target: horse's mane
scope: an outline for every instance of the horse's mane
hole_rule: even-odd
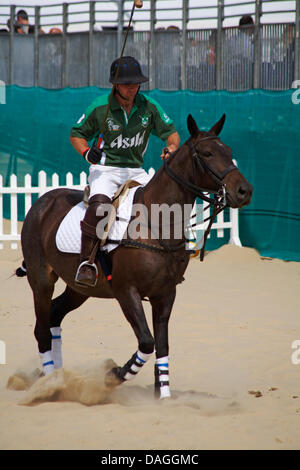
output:
[[[169,156],[167,160],[168,164],[173,160],[185,144],[187,144],[191,138],[190,136],[188,140],[187,140],[181,145]],[[163,161],[161,165],[159,168],[155,173],[151,180],[149,181],[155,181],[160,175],[164,170],[164,163]]]

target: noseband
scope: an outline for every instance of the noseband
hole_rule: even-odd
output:
[[[226,175],[237,168],[234,164],[229,165],[221,174],[218,173],[209,166],[204,160],[196,149],[192,139],[191,136],[186,143],[188,146],[191,153],[193,165],[193,172],[195,176],[198,166],[202,172],[207,174],[216,182],[219,187],[217,191],[200,187],[178,176],[174,171],[170,169],[169,164],[177,152],[174,152],[167,160],[163,159],[164,169],[169,176],[179,184],[199,197],[208,203],[207,209],[211,206],[213,206],[213,211],[212,215],[202,221],[204,222],[209,220],[209,224],[204,234],[204,241],[201,249],[200,260],[203,261],[205,244],[213,222],[215,218],[226,206],[226,184],[222,182]],[[208,135],[200,139],[199,139],[197,143],[219,138],[216,136],[212,135]],[[209,193],[214,195],[214,199],[212,199],[203,193]],[[196,223],[190,227],[197,225]]]

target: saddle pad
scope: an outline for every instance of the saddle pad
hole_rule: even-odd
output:
[[[81,249],[81,231],[80,222],[83,220],[86,210],[83,200],[69,211],[62,221],[58,229],[56,236],[56,245],[59,251],[69,253],[80,253]],[[122,201],[116,212],[116,216],[121,220],[116,220],[109,231],[108,238],[114,240],[122,240],[131,217],[133,200],[136,191],[139,187],[130,188],[128,195],[125,200]],[[113,244],[106,244],[101,248],[109,252],[116,248],[119,245]]]

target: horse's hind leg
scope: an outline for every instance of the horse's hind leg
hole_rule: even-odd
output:
[[[64,292],[60,295],[51,301],[50,320],[50,329],[52,337],[51,350],[55,369],[62,367],[62,351],[61,328],[61,323],[64,317],[71,311],[77,308],[81,305],[86,301],[88,297],[78,293],[67,286]]]
[[[33,292],[36,321],[34,332],[35,337],[38,343],[38,347],[43,367],[43,371],[46,375],[50,373],[54,370],[54,364],[51,351],[52,336],[50,330],[50,318],[51,300],[54,289],[54,285],[57,279],[57,277],[49,266],[42,266],[38,271],[38,276],[33,276],[32,277],[30,267],[27,262],[27,267],[28,279]]]

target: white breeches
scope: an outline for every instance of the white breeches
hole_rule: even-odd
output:
[[[143,185],[147,184],[151,177],[143,168],[122,168],[110,166],[98,165],[90,165],[89,176],[88,180],[90,187],[90,197],[91,197],[97,194],[103,194],[111,198],[112,198],[115,193],[124,182],[130,179],[134,180]]]

